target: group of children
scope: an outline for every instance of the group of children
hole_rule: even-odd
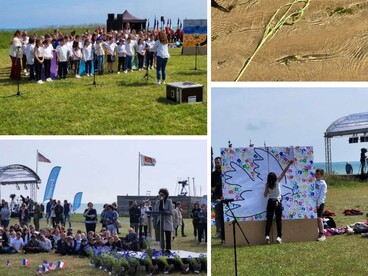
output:
[[[81,36],[77,35],[73,32],[69,35],[64,35],[57,30],[52,34],[48,34],[41,36],[34,34],[28,36],[26,31],[21,32],[17,29],[12,40],[19,39],[22,45],[22,63],[25,74],[29,77],[30,81],[37,81],[40,85],[45,80],[50,83],[56,75],[56,71],[52,73],[52,62],[57,63],[57,74],[59,79],[65,79],[68,73],[73,71],[76,78],[80,78],[82,73],[91,77],[94,73],[103,74],[106,60],[108,73],[114,73],[114,63],[117,59],[117,73],[123,72],[125,73],[133,71],[134,63],[140,72],[145,66],[149,69],[153,69],[155,62],[155,34],[149,31],[141,31],[138,33],[134,30],[126,29],[118,32],[114,31],[107,33],[105,29],[98,27],[94,33],[90,34],[88,30]],[[44,77],[43,79],[42,68],[44,68]]]

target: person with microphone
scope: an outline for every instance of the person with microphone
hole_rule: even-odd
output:
[[[162,215],[159,216],[157,223],[157,225],[160,225],[160,219],[163,219],[162,228],[163,229],[159,230],[164,232],[165,244],[166,253],[170,253],[171,247],[171,234],[173,230],[173,220],[172,215],[173,209],[172,204],[173,206],[172,200],[168,198],[169,194],[168,190],[165,188],[161,188],[159,191],[159,199],[160,200],[156,201],[155,210],[159,211]]]

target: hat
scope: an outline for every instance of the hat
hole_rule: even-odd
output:
[[[97,40],[97,41],[101,41],[102,39],[102,37],[98,37]]]

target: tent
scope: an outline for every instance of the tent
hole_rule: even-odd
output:
[[[332,170],[331,145],[331,140],[333,137],[346,136],[351,136],[356,137],[356,142],[358,142],[358,135],[363,135],[360,137],[361,141],[365,141],[366,136],[368,132],[368,111],[363,113],[357,113],[348,115],[338,119],[333,122],[327,129],[324,135],[325,139],[325,152],[326,172],[331,174]]]
[[[142,19],[138,18],[130,13],[126,10],[121,14],[117,14],[117,15],[116,19],[114,14],[108,14],[107,25],[107,31],[116,30],[120,31],[121,30],[125,27],[126,23],[130,23],[131,29],[135,29],[136,31],[147,28],[146,27],[146,19]]]
[[[33,170],[26,166],[18,164],[8,165],[9,166],[0,167],[0,199],[1,197],[1,185],[15,185],[18,190],[20,189],[20,185],[24,185],[25,189],[28,189],[28,186],[30,186],[30,197],[34,200],[36,199],[35,196],[36,187],[41,183],[41,179]]]

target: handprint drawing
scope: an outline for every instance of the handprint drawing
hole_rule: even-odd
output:
[[[224,194],[225,198],[233,198],[236,200],[229,206],[239,220],[264,220],[266,217],[266,211],[267,199],[263,195],[268,173],[273,171],[276,175],[280,175],[289,162],[294,159],[294,154],[301,158],[307,153],[304,152],[305,148],[298,147],[295,154],[295,149],[292,147],[252,148],[234,148],[222,150],[223,160],[223,172]],[[290,206],[302,205],[293,200],[303,194],[303,203],[307,197],[304,196],[307,186],[301,189],[298,181],[301,181],[301,176],[296,177],[300,171],[300,166],[305,167],[304,163],[290,167],[280,182],[281,186],[282,200],[289,203],[284,205],[285,213],[288,213]],[[230,220],[231,214],[229,210],[225,210],[225,219]],[[312,168],[309,163],[307,168]],[[311,176],[308,174],[304,179]],[[301,208],[297,207],[298,211]]]

